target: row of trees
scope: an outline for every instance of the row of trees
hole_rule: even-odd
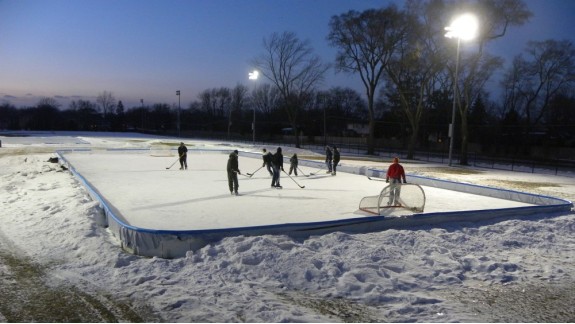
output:
[[[575,138],[575,100],[572,95],[575,84],[575,50],[571,42],[554,40],[530,42],[524,52],[517,56],[505,70],[501,85],[503,96],[499,102],[491,100],[485,85],[497,70],[504,68],[504,61],[488,52],[488,43],[504,36],[508,28],[522,26],[532,15],[522,0],[481,0],[477,1],[409,0],[401,9],[394,5],[360,12],[352,11],[330,18],[327,40],[338,52],[334,64],[326,64],[313,51],[312,45],[291,32],[275,33],[264,39],[262,53],[251,61],[266,80],[251,90],[247,86],[239,84],[233,88],[215,88],[202,91],[196,100],[180,111],[177,107],[161,103],[124,109],[122,102],[116,100],[111,92],[99,93],[95,103],[82,100],[74,101],[67,110],[61,111],[57,102],[50,98],[42,99],[36,107],[17,110],[6,103],[0,107],[0,128],[107,130],[143,129],[160,131],[179,129],[178,120],[182,131],[198,131],[249,134],[255,117],[258,135],[278,133],[282,128],[292,128],[296,146],[300,146],[300,135],[338,135],[352,123],[368,124],[367,151],[374,154],[375,138],[405,137],[409,156],[430,137],[445,139],[454,99],[456,104],[460,163],[467,164],[469,141],[511,141],[518,147],[531,145],[530,139],[534,133],[554,131],[556,137]],[[458,12],[475,12],[480,21],[480,32],[474,43],[464,44],[456,80],[455,65],[456,42],[444,37],[444,28]],[[363,94],[345,88],[319,89],[326,73],[330,68],[359,77],[365,89]],[[458,93],[453,94],[453,82],[458,82]]]

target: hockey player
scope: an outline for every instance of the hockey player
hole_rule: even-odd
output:
[[[234,150],[229,156],[227,164],[227,172],[229,189],[231,194],[237,196],[238,194],[239,183],[238,182],[238,174],[241,174],[238,164],[238,151]]]
[[[272,162],[272,153],[267,151],[265,148],[261,151],[263,151],[262,157],[263,161],[262,167],[264,167],[265,166],[271,177],[272,175],[273,177]]]
[[[187,168],[187,153],[188,149],[187,148],[184,144],[185,143],[181,142],[179,147],[178,148],[179,161],[181,168],[180,166],[180,170],[188,169]]]
[[[389,167],[386,176],[386,181],[388,184],[391,180],[390,187],[390,194],[388,202],[388,206],[401,206],[399,201],[401,190],[401,182],[406,183],[406,179],[404,170],[403,166],[399,162],[399,158],[395,157],[392,164]]]
[[[340,160],[340,153],[336,146],[334,146],[333,149],[333,160],[332,175],[336,176],[336,169],[338,164]]]
[[[296,153],[294,153],[292,157],[290,159],[290,169],[288,174],[291,175],[292,171],[294,172],[295,176],[298,176],[297,172],[298,164],[298,158]]]
[[[271,187],[280,189],[282,188],[280,184],[280,170],[284,172],[283,163],[283,156],[281,147],[278,147],[276,153],[272,155],[272,164],[273,174]]]
[[[325,162],[328,169],[329,170],[325,173],[332,173],[332,161],[333,155],[331,150],[329,146],[326,146],[326,157]]]

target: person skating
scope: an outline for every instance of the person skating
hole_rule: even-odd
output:
[[[184,144],[185,143],[181,142],[179,147],[178,148],[179,161],[181,168],[180,166],[180,170],[188,169],[187,168],[187,153],[188,149],[187,148]]]
[[[340,153],[336,146],[334,146],[333,149],[333,160],[332,175],[336,176],[336,169],[338,164],[340,160]]]
[[[326,152],[325,150],[326,156],[325,162],[328,169],[329,170],[325,173],[331,173],[332,171],[332,163],[333,155],[331,150],[329,146],[326,146]]]
[[[296,153],[294,153],[292,157],[290,159],[290,169],[288,174],[291,175],[293,170],[295,176],[298,176],[297,170],[298,166],[298,158]]]
[[[262,167],[264,167],[265,166],[271,177],[272,175],[273,177],[272,162],[272,153],[267,151],[265,148],[261,151],[263,151],[262,157],[263,161]]]
[[[278,188],[282,188],[280,184],[280,171],[284,171],[283,164],[283,156],[281,147],[278,147],[276,153],[272,155],[272,163],[273,175],[272,180],[271,187]]]
[[[236,175],[241,174],[239,169],[238,156],[238,151],[234,150],[233,152],[229,154],[229,158],[227,164],[227,171],[229,190],[232,195],[238,195],[238,187],[239,189],[238,176]]]
[[[392,164],[389,167],[386,176],[386,182],[390,183],[390,192],[389,199],[387,205],[390,206],[401,206],[399,201],[401,190],[401,182],[406,183],[406,179],[404,170],[403,166],[399,162],[399,158],[395,157]]]

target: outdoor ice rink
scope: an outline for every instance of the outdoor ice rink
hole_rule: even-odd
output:
[[[239,167],[243,175],[239,175],[239,196],[230,195],[227,181],[226,164],[230,150],[189,150],[188,155],[188,170],[179,170],[179,163],[167,169],[177,158],[152,156],[148,151],[106,151],[102,150],[67,152],[63,156],[107,202],[127,225],[145,229],[185,231],[239,228],[271,225],[329,221],[373,216],[358,209],[362,197],[378,195],[386,183],[381,181],[369,180],[366,176],[338,171],[336,176],[326,174],[325,170],[301,165],[299,175],[292,177],[303,189],[282,172],[281,177],[282,189],[271,188],[271,177],[263,167],[250,178],[245,173],[252,173],[263,165],[258,151],[240,151]],[[530,204],[431,187],[423,186],[426,197],[425,213],[448,212],[531,206]],[[399,216],[413,213],[404,209],[389,209],[384,216]],[[284,169],[288,173],[290,152],[284,155]],[[409,183],[409,163],[403,163],[406,170]],[[374,167],[385,171],[387,165],[381,164]]]

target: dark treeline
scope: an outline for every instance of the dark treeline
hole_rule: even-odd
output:
[[[157,103],[150,106],[144,105],[125,109],[121,101],[117,101],[105,116],[98,104],[83,100],[73,101],[67,109],[61,109],[56,101],[50,98],[43,98],[35,107],[17,108],[8,103],[0,104],[0,129],[12,130],[126,131],[136,131],[176,135],[178,108],[172,105]],[[180,109],[181,136],[218,134],[219,138],[229,136],[235,138],[251,139],[254,106],[256,109],[256,132],[258,141],[273,140],[285,134],[286,127],[292,130],[274,90],[270,85],[263,85],[235,99],[230,94],[238,89],[221,88],[202,91],[200,99]],[[505,113],[493,102],[487,101],[481,97],[475,102],[468,116],[470,131],[469,141],[479,147],[480,153],[490,155],[529,155],[527,148],[535,146],[575,147],[575,100],[574,96],[558,95],[550,101],[547,113],[537,126],[527,127],[520,115],[512,111]],[[298,130],[307,142],[323,136],[360,138],[366,137],[367,111],[365,100],[354,89],[334,88],[316,93],[303,111]],[[448,126],[451,116],[451,94],[437,92],[433,99],[433,109],[426,109],[421,119],[417,148],[433,151],[444,151],[448,140]],[[385,146],[387,140],[406,144],[411,132],[408,122],[401,108],[379,100],[376,105],[376,138]],[[524,153],[519,149],[525,144]]]
[[[258,141],[272,140],[288,133],[297,147],[302,142],[314,142],[323,136],[353,138],[355,142],[365,144],[368,153],[373,153],[374,147],[391,147],[398,144],[407,149],[409,158],[415,149],[445,152],[452,115],[452,108],[456,106],[455,141],[461,164],[467,164],[467,151],[488,155],[529,157],[533,155],[532,147],[575,148],[575,50],[571,42],[562,40],[533,41],[509,63],[488,53],[489,41],[503,37],[507,28],[519,28],[533,15],[521,0],[482,1],[406,1],[404,8],[400,9],[393,5],[380,9],[372,9],[361,12],[351,11],[332,17],[327,41],[339,51],[334,64],[326,64],[314,54],[310,44],[291,33],[273,34],[264,40],[262,55],[253,59],[252,63],[261,73],[262,79],[253,84],[203,90],[194,101],[180,107],[162,103],[126,107],[108,91],[101,92],[94,102],[83,100],[72,101],[68,107],[62,107],[54,98],[43,98],[33,107],[17,108],[7,102],[0,105],[0,129],[17,130],[137,131],[186,136],[211,136],[251,139],[253,121]],[[455,40],[444,37],[444,28],[455,14],[466,10],[478,13],[481,26],[477,40],[460,46],[467,48],[458,57],[458,74],[455,73]],[[333,68],[359,80],[365,87],[364,94],[348,88],[319,89],[326,71]],[[499,85],[500,98],[494,98],[485,86],[496,71],[503,72]]]

